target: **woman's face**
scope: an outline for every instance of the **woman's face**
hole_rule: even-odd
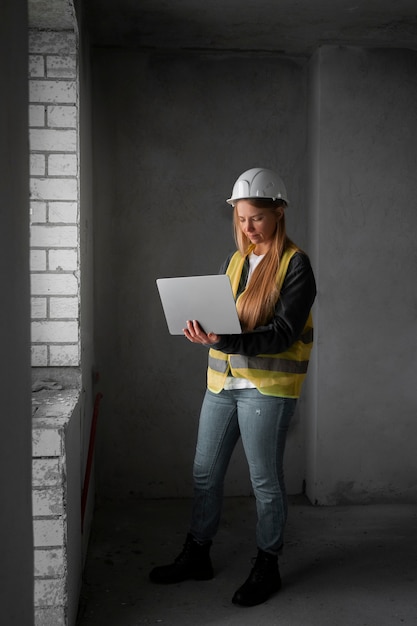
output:
[[[252,205],[249,200],[239,200],[236,204],[237,215],[241,230],[255,247],[254,252],[258,255],[266,254],[274,238],[278,221],[282,218],[283,208],[274,209],[264,208],[259,208]]]

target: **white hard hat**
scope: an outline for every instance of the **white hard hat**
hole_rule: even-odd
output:
[[[240,175],[234,184],[231,197],[226,201],[233,206],[238,199],[260,198],[264,198],[276,200],[281,199],[288,204],[287,194],[285,186],[280,176],[272,170],[264,168],[251,168]]]

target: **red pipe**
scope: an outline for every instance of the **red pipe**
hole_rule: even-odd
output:
[[[81,530],[83,533],[85,511],[86,507],[89,485],[91,474],[92,464],[94,451],[96,431],[99,411],[99,405],[103,395],[101,392],[97,393],[95,398],[93,414],[90,431],[89,449],[88,450],[87,462],[85,475],[81,503]]]

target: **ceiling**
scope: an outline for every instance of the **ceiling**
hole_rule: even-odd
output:
[[[280,52],[291,55],[309,56],[316,47],[324,44],[417,49],[417,0],[126,0],[79,0],[85,7],[91,39],[94,45],[103,46],[175,49],[199,49],[204,50]],[[73,23],[73,0],[29,0],[29,18],[31,27],[69,29]]]

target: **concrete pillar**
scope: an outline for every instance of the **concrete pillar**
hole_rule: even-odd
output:
[[[406,50],[367,50],[355,48],[325,47],[317,52],[310,66],[310,145],[311,249],[319,287],[315,316],[316,341],[310,385],[313,408],[309,421],[307,493],[312,501],[322,504],[382,501],[415,501],[417,462],[414,447],[416,402],[417,348],[416,318],[417,284],[414,278],[417,268],[415,237],[417,226],[416,196],[417,126],[415,116],[417,97],[417,52]]]
[[[1,213],[0,240],[0,285],[2,305],[0,309],[1,359],[0,391],[2,399],[0,435],[0,492],[2,512],[0,520],[2,582],[0,588],[1,622],[10,626],[31,626],[33,622],[33,544],[31,490],[31,396],[29,343],[30,339],[29,250],[29,211],[27,53],[27,3],[23,0],[3,0],[1,9],[0,30],[0,74],[3,86],[0,102],[0,191]]]

